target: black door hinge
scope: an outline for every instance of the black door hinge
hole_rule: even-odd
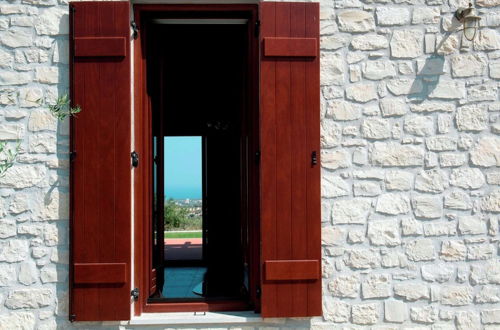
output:
[[[260,162],[261,153],[262,152],[258,151],[256,152],[255,153],[255,162],[258,163]]]
[[[259,298],[261,297],[261,289],[262,288],[258,287],[256,289],[256,297]]]
[[[138,167],[139,163],[139,156],[137,152],[135,151],[134,150],[131,154],[132,161],[132,165],[134,168]]]
[[[70,314],[69,317],[69,321],[72,322],[76,321],[76,315],[74,314]]]
[[[70,161],[74,161],[76,157],[77,154],[76,151],[72,151],[71,153],[70,151],[69,158],[70,156]]]
[[[261,24],[260,20],[257,20],[255,23],[255,35],[257,38],[260,34],[260,28]]]
[[[137,39],[138,35],[139,29],[136,23],[134,22],[136,21],[131,21],[131,24],[130,24],[133,31],[133,32],[132,36],[134,40]]]
[[[314,150],[311,154],[311,165],[313,166],[317,165],[318,162],[317,157],[317,152],[315,151]]]
[[[134,301],[137,301],[139,298],[139,290],[138,288],[134,288],[131,292],[131,296],[132,296]]]

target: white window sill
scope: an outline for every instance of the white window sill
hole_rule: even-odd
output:
[[[279,323],[279,319],[263,319],[260,315],[250,311],[244,312],[201,312],[163,313],[145,313],[137,317],[133,317],[130,321],[126,321],[122,322],[122,325],[186,325],[209,324],[221,324],[252,323],[271,322],[275,321]]]

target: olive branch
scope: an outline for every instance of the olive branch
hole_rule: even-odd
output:
[[[0,178],[4,176],[7,170],[12,167],[20,150],[21,142],[21,140],[17,140],[17,144],[15,148],[13,149],[6,149],[8,143],[4,141],[0,141]]]
[[[49,105],[49,109],[54,117],[61,121],[63,121],[66,117],[71,116],[75,116],[76,114],[81,112],[81,106],[77,105],[73,107],[70,106],[70,100],[68,94],[63,95],[58,97],[54,105]]]

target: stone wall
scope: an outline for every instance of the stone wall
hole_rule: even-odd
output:
[[[247,326],[283,328],[311,327],[318,329],[370,328],[375,329],[500,329],[500,269],[499,254],[500,180],[500,103],[498,93],[500,74],[500,0],[476,0],[483,25],[474,43],[464,41],[451,17],[456,7],[467,5],[465,0],[325,0],[321,2],[322,119],[323,273],[324,317],[311,320],[286,320],[282,322]],[[0,329],[50,329],[72,327],[67,321],[68,231],[68,124],[53,119],[46,106],[68,91],[68,17],[66,0],[0,0],[0,139],[15,147],[15,139],[21,139],[21,151],[16,163],[0,181]],[[84,328],[119,328],[118,324],[80,324]]]
[[[365,326],[384,324],[381,328],[465,329],[500,328],[500,267],[499,256],[500,166],[500,105],[498,93],[500,74],[500,0],[475,2],[482,17],[482,27],[473,44],[463,37],[452,17],[457,7],[467,5],[466,1],[427,0],[349,1],[322,2],[322,92],[323,100],[322,123],[324,292],[324,328],[346,324]]]

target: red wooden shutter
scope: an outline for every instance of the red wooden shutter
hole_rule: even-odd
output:
[[[82,110],[71,122],[71,147],[73,152],[71,192],[71,280],[70,319],[77,321],[102,320],[130,320],[131,238],[131,137],[131,90],[129,38],[129,2],[71,2],[71,88],[72,104],[80,105]]]
[[[261,34],[260,110],[261,122],[261,191],[262,287],[261,312],[263,317],[292,317],[321,315],[321,247],[319,137],[320,116],[319,109],[319,3],[262,2],[260,6]]]

